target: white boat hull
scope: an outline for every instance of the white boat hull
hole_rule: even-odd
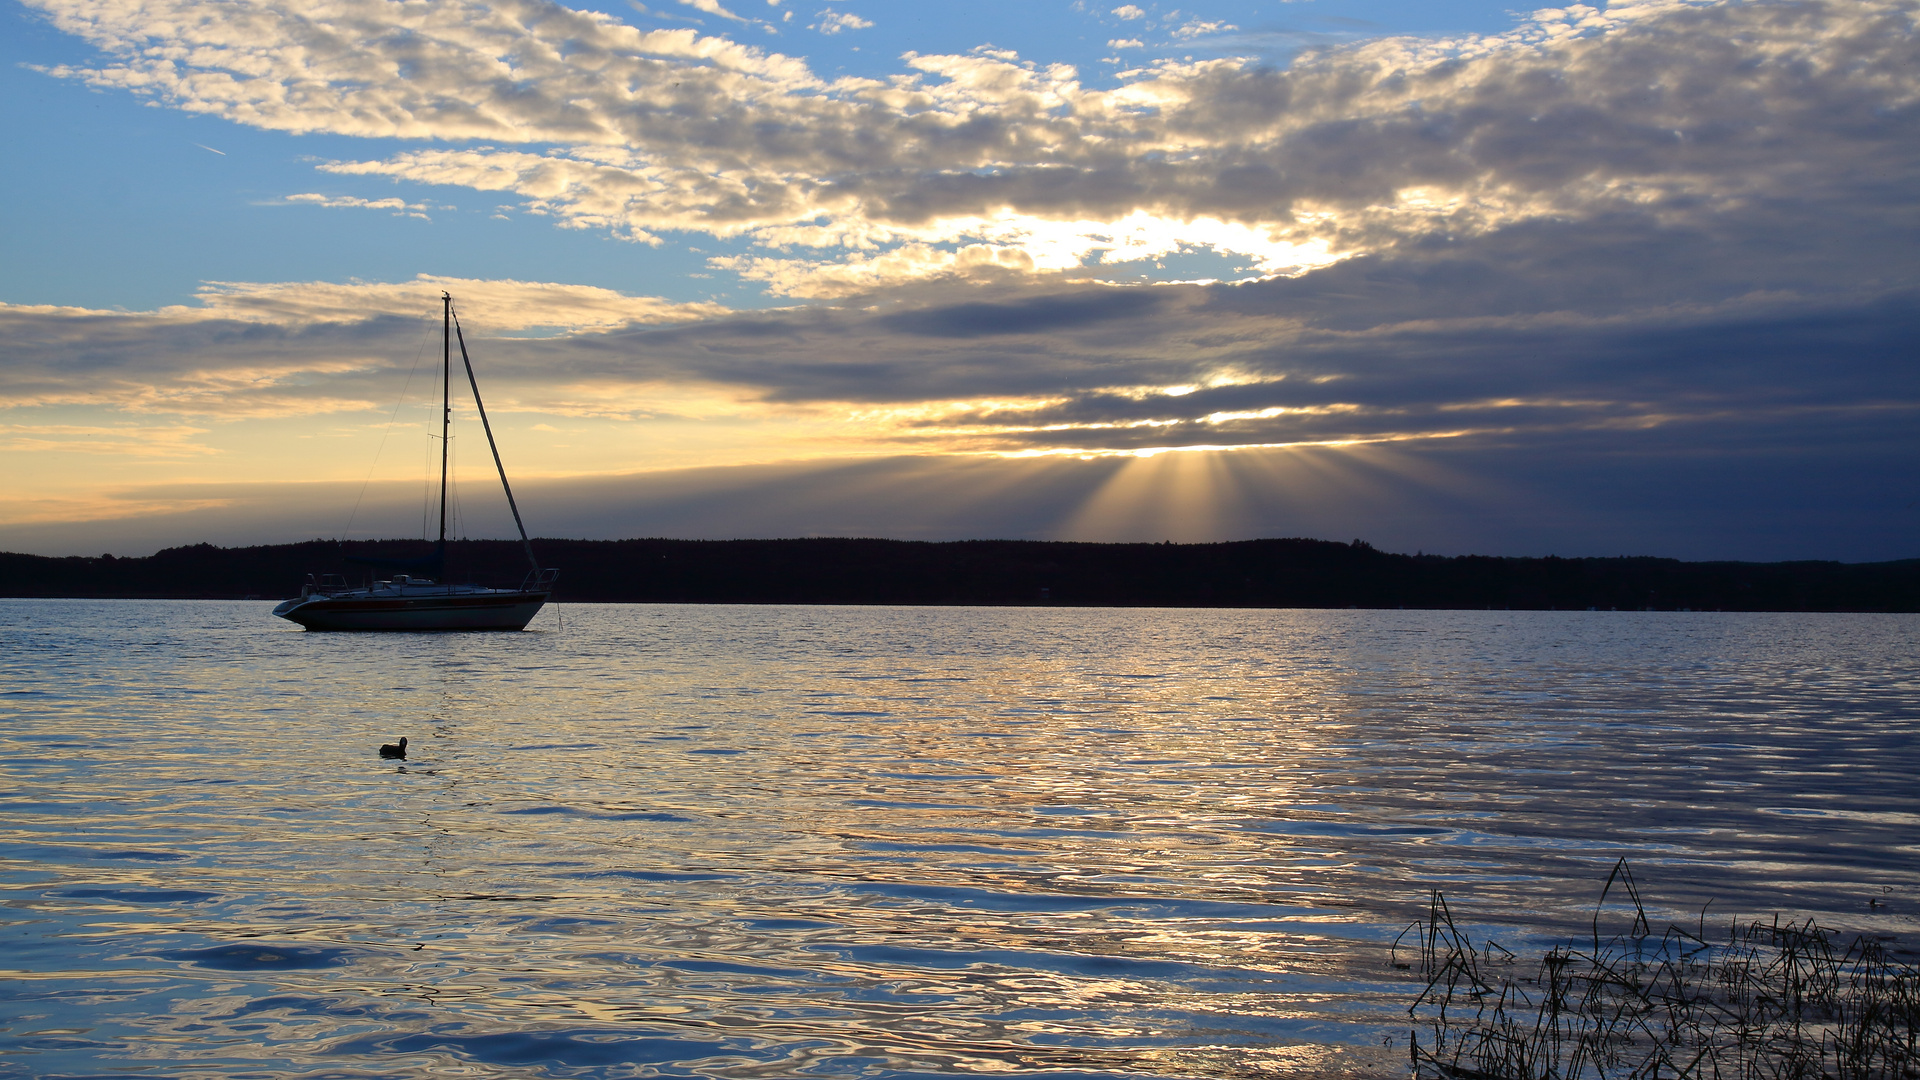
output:
[[[274,614],[316,631],[406,631],[523,630],[548,599],[549,593],[501,590],[436,592],[410,590],[396,595],[362,591],[356,594],[320,595],[287,600],[274,608]]]

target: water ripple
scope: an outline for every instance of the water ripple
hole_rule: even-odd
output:
[[[0,1075],[387,1076],[452,1072],[495,1077],[923,1077],[1029,1070],[1076,1078],[1402,1075],[1408,975],[1387,962],[1387,947],[1438,886],[1459,916],[1519,947],[1585,927],[1606,868],[1629,856],[1658,918],[1776,911],[1911,940],[1920,911],[1912,793],[1920,776],[1920,620],[1905,616],[691,607],[576,607],[522,635],[317,635],[276,627],[264,603],[0,601]],[[408,735],[408,761],[379,761],[376,745]]]

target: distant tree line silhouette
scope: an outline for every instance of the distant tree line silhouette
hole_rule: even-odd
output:
[[[771,540],[534,540],[541,561],[562,570],[555,600],[569,602],[1374,608],[1809,611],[1920,611],[1920,559],[1861,564],[1815,561],[1766,563],[1692,562],[1650,557],[1538,558],[1390,554],[1357,540],[1268,539],[1206,544],[1096,543],[982,540],[949,542],[812,538]],[[317,541],[224,549],[206,544],[166,549],[144,558],[52,557],[0,553],[0,595],[16,597],[137,598],[278,598],[297,594],[307,575],[341,574],[357,584],[375,573],[347,557],[399,558],[426,552],[421,541]],[[518,542],[470,540],[449,543],[449,580],[515,585],[527,570]]]

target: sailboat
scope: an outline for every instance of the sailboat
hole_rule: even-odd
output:
[[[439,538],[433,554],[412,560],[348,558],[352,561],[392,569],[420,570],[425,574],[400,573],[356,587],[348,585],[343,576],[329,573],[316,582],[310,575],[299,596],[276,605],[273,614],[317,631],[384,631],[522,630],[548,600],[559,570],[541,567],[533,551],[495,442],[450,294],[443,293],[443,372]],[[518,587],[509,589],[444,583],[447,519],[451,352],[456,340],[496,467],[531,569]]]

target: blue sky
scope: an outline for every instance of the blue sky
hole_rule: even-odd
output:
[[[1193,540],[1316,534],[1414,550],[1753,558],[1913,556],[1920,521],[1913,330],[1920,63],[1912,4],[1897,0],[1643,0],[1518,12],[1487,3],[1034,4],[892,5],[846,0],[608,4],[41,0],[0,6],[0,113],[11,152],[0,159],[0,338],[0,547],[59,553],[416,532],[431,413],[416,363],[446,287],[460,301],[535,531],[559,535],[859,535]],[[470,473],[475,534],[503,527]]]

